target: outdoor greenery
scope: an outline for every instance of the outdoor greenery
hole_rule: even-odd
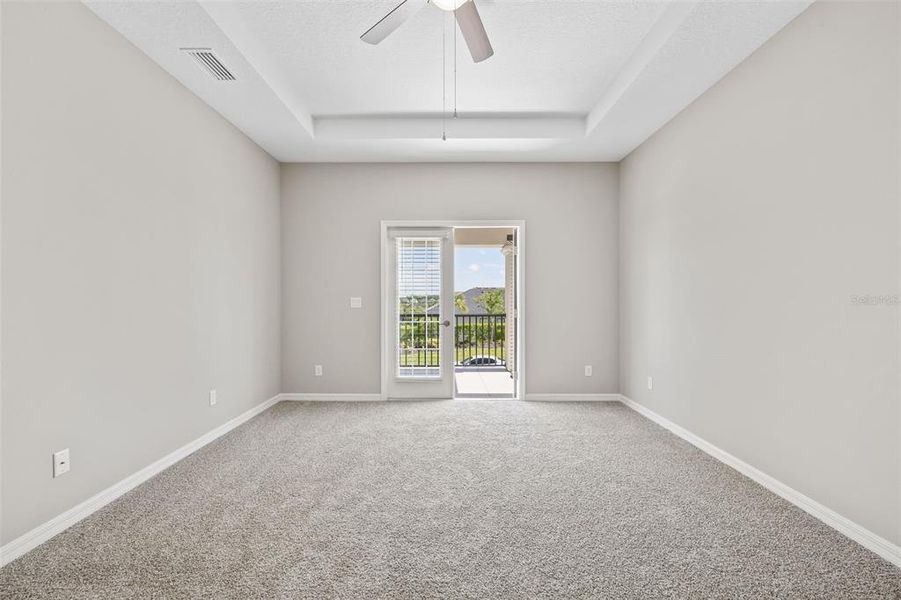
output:
[[[435,307],[438,303],[438,295],[409,295],[399,298],[398,309],[400,315],[408,315],[412,314],[419,315],[424,315],[429,308]]]
[[[503,314],[505,309],[504,302],[504,293],[502,289],[494,289],[490,290],[487,290],[478,296],[475,300],[477,304],[483,308],[486,314]]]
[[[399,365],[403,367],[408,367],[438,366],[440,361],[438,350],[419,350],[421,351],[404,352],[402,351],[399,357]]]
[[[459,314],[468,312],[468,308],[466,304],[465,299],[462,293],[456,293],[455,296],[455,312]]]
[[[503,360],[505,355],[505,336],[506,326],[502,317],[489,317],[467,316],[457,319],[454,336],[455,354],[455,361],[459,362],[471,356],[491,356]],[[399,326],[400,362],[401,366],[436,366],[439,361],[438,351],[440,322],[437,315],[428,315],[416,316],[411,323],[408,315],[401,315]]]
[[[462,323],[458,323],[455,329],[455,342],[458,347],[473,345],[474,346],[487,346],[497,344],[503,344],[505,337],[505,322],[487,318],[483,322],[477,318],[467,319]],[[426,325],[425,321],[408,322],[402,321],[399,325],[399,337],[401,348],[438,348],[438,329],[440,325],[436,316],[430,315],[428,325],[428,336],[426,336]]]
[[[439,295],[408,295],[398,299],[398,308],[399,314],[408,315],[422,315],[428,312],[435,313],[439,303]],[[487,289],[474,299],[477,306],[481,308],[480,313],[496,315],[505,313],[504,289]],[[467,303],[463,293],[455,293],[454,300],[454,313],[459,314],[468,313]]]
[[[478,307],[477,313],[469,316],[465,297],[461,292],[454,295],[456,319],[454,333],[454,359],[457,364],[472,356],[487,356],[505,360],[505,337],[506,327],[504,317],[504,289],[492,289],[484,291],[473,300]],[[399,299],[399,366],[437,366],[439,362],[440,317],[437,313],[438,295],[410,295]]]
[[[487,346],[483,349],[476,347],[459,347],[455,349],[455,362],[460,362],[472,356],[479,356],[494,357],[505,361],[505,346],[502,342],[495,346]]]
[[[438,366],[439,362],[438,349],[434,350],[424,350],[405,352],[401,352],[400,358],[399,362],[400,366]],[[483,350],[473,347],[459,347],[455,349],[455,353],[454,360],[458,363],[472,356],[489,356],[497,358],[501,360],[505,360],[505,347],[501,344],[494,347],[487,347]]]
[[[502,344],[505,338],[505,323],[496,318],[486,318],[482,319],[476,317],[464,319],[462,322],[458,321],[456,325],[455,335],[456,341],[458,346],[468,345],[485,346],[495,343]]]

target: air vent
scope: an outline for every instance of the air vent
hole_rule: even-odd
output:
[[[233,81],[237,79],[224,65],[213,52],[210,48],[181,48],[182,51],[186,53],[205,71],[215,79],[221,81]]]

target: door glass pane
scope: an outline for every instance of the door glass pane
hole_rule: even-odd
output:
[[[397,377],[418,377],[441,378],[440,358],[441,284],[441,238],[405,238],[397,238],[396,280],[397,284]]]

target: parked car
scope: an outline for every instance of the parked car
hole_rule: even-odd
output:
[[[462,361],[462,366],[504,366],[505,362],[501,359],[490,356],[472,356]]]

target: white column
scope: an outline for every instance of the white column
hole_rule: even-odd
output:
[[[505,361],[506,369],[511,372],[515,363],[515,325],[514,315],[515,305],[514,301],[515,297],[514,257],[516,249],[512,242],[507,241],[501,248],[501,252],[505,258],[505,288],[504,299],[506,319],[505,334]]]

